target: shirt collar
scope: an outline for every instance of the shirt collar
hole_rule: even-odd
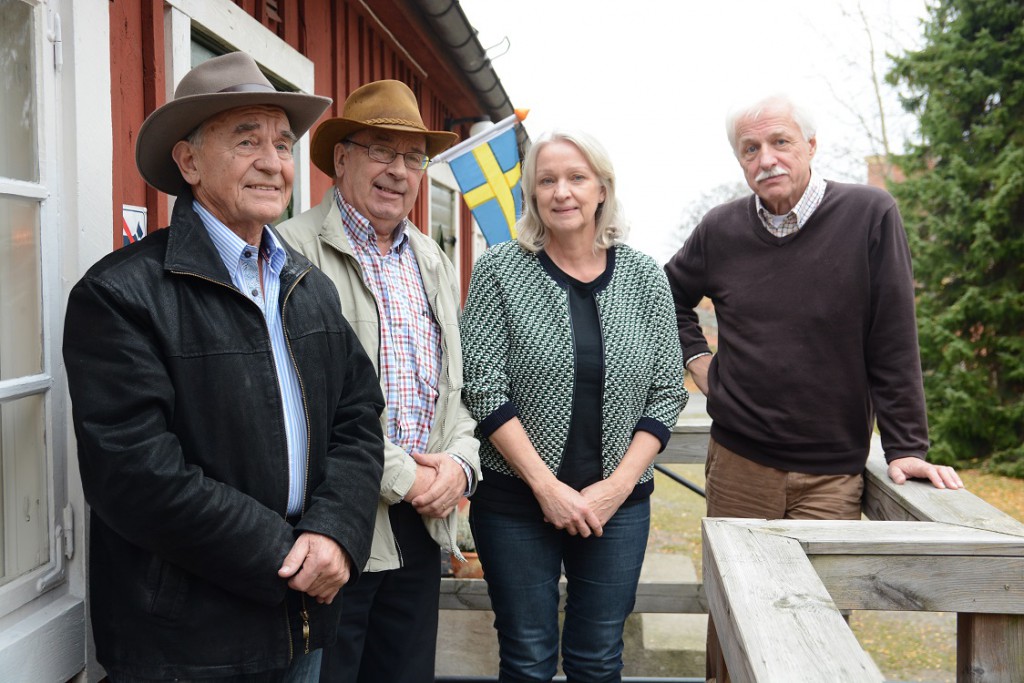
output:
[[[210,236],[219,255],[230,273],[234,273],[246,249],[252,249],[249,245],[210,212],[197,200],[193,200],[193,206]],[[287,260],[287,252],[271,230],[265,225],[261,237],[260,254],[273,272],[280,273]]]
[[[347,202],[341,194],[339,189],[335,186],[335,193],[336,201],[340,211],[343,225],[350,240],[358,248],[365,250],[372,246],[376,252],[377,236],[369,220],[360,213],[357,209]],[[404,217],[398,224],[393,234],[392,250],[397,254],[401,254],[409,242],[407,233],[408,219]]]
[[[788,212],[778,217],[795,215],[797,227],[802,227],[820,203],[826,181],[812,171],[808,185],[797,204]],[[777,214],[772,214],[762,203],[760,197],[755,194],[757,213],[767,228],[773,225],[772,219]]]

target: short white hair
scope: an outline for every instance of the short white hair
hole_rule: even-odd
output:
[[[729,142],[734,154],[738,155],[737,144],[737,124],[740,120],[750,118],[755,120],[767,111],[783,111],[788,113],[800,129],[805,140],[809,141],[816,136],[816,124],[812,111],[786,93],[775,93],[758,99],[752,102],[735,107],[730,110],[726,118],[726,130]]]

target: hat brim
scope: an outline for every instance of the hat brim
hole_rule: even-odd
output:
[[[153,187],[167,194],[176,195],[183,189],[185,181],[171,155],[173,147],[206,120],[218,114],[235,108],[261,105],[279,107],[286,113],[292,131],[299,138],[306,132],[332,103],[330,98],[301,93],[281,92],[230,92],[196,95],[173,100],[154,111],[143,123],[138,133],[136,145],[136,165],[144,180]]]
[[[369,125],[361,121],[337,117],[326,120],[319,125],[313,135],[311,145],[311,159],[316,167],[332,178],[335,176],[334,161],[334,150],[336,145],[353,133],[363,129],[385,130],[424,135],[426,142],[426,155],[433,157],[451,146],[460,139],[457,134],[447,131],[431,131],[399,124]]]

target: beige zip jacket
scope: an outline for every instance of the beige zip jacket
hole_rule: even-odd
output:
[[[475,422],[460,398],[463,384],[462,351],[459,329],[459,294],[453,266],[434,241],[409,223],[407,231],[410,246],[417,260],[430,306],[441,328],[442,362],[434,422],[428,437],[427,451],[451,453],[465,461],[474,471],[473,490],[481,475],[477,440],[474,436]],[[339,291],[342,313],[354,329],[380,377],[379,341],[380,327],[377,303],[364,283],[361,267],[344,232],[333,186],[318,205],[278,226],[279,233],[297,250],[328,275]],[[385,437],[385,460],[370,558],[364,570],[372,573],[401,567],[401,553],[391,529],[388,507],[401,501],[414,483],[416,464],[412,457]],[[461,557],[456,545],[456,514],[454,510],[447,519],[423,518],[429,533],[442,549]],[[387,407],[380,419],[386,436]]]

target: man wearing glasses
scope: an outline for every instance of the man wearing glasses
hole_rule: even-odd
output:
[[[425,683],[434,681],[440,566],[438,547],[455,554],[456,502],[474,489],[480,474],[474,423],[461,401],[462,355],[458,327],[459,296],[453,266],[435,242],[408,220],[430,158],[456,142],[456,134],[426,129],[413,92],[400,81],[384,80],[361,86],[346,99],[342,117],[326,120],[316,131],[310,148],[313,164],[334,178],[334,186],[319,205],[280,226],[281,235],[327,274],[339,289],[342,311],[375,364],[387,404],[382,419],[385,437],[385,463],[371,556],[359,582],[345,587],[341,596],[343,613],[337,643],[323,652],[322,681],[334,683]]]

